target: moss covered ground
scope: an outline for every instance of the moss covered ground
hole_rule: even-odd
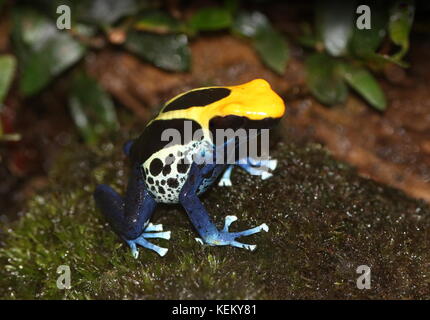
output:
[[[2,225],[0,252],[0,298],[117,299],[127,298],[152,299],[247,299],[396,298],[430,298],[430,208],[422,202],[409,198],[399,191],[358,176],[353,168],[334,160],[319,144],[300,147],[290,144],[279,143],[271,154],[280,161],[276,173],[271,179],[264,181],[236,169],[232,177],[234,188],[213,187],[201,198],[219,227],[227,215],[236,215],[240,219],[232,225],[231,230],[240,230],[266,222],[270,228],[269,232],[247,237],[244,242],[258,245],[256,251],[252,252],[230,247],[204,247],[195,241],[196,234],[185,213],[179,206],[159,206],[152,222],[163,223],[165,230],[172,230],[172,239],[152,241],[170,250],[164,258],[148,250],[140,249],[139,259],[133,259],[128,248],[111,230],[101,215],[95,208],[92,193],[97,183],[108,183],[123,192],[127,177],[127,165],[120,149],[125,138],[121,136],[92,148],[87,148],[77,144],[65,152],[52,171],[50,187],[29,202],[24,217],[12,225]],[[359,290],[356,285],[356,268],[362,264],[371,267],[371,290]],[[61,264],[71,267],[71,290],[59,290],[56,285],[57,269]]]

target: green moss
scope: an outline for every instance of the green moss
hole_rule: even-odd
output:
[[[120,149],[125,137],[116,137],[113,143],[106,143],[95,149],[84,149],[80,144],[66,152],[52,172],[50,188],[30,201],[24,217],[15,225],[7,227],[0,250],[0,298],[143,298],[166,299],[217,298],[221,299],[260,298],[278,299],[301,298],[430,298],[430,231],[430,209],[424,203],[410,199],[398,191],[359,177],[351,167],[333,160],[318,144],[303,148],[280,144],[272,154],[279,162],[275,176],[264,182],[237,169],[233,173],[234,188],[213,187],[202,199],[219,227],[226,215],[237,215],[240,219],[232,225],[232,230],[238,230],[266,222],[270,228],[269,232],[245,238],[244,242],[258,244],[257,251],[251,252],[230,247],[203,247],[194,240],[196,234],[180,206],[159,206],[152,222],[164,224],[165,230],[172,230],[172,240],[153,240],[170,250],[163,259],[151,251],[140,248],[139,259],[133,259],[127,246],[118,239],[95,208],[92,193],[95,185],[102,182],[110,184],[122,191],[127,178],[125,160]],[[371,290],[356,289],[356,268],[363,264],[372,267]],[[56,288],[57,268],[61,265],[70,265],[72,289],[60,290]]]

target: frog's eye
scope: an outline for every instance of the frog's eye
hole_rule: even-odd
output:
[[[216,87],[212,88],[200,89],[194,90],[179,96],[167,104],[163,110],[165,112],[176,110],[186,109],[192,107],[203,107],[222,99],[230,95],[231,90],[226,88],[220,87]]]

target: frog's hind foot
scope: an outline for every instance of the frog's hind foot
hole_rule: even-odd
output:
[[[163,256],[167,253],[168,249],[157,246],[146,240],[146,239],[150,239],[154,238],[163,239],[169,240],[171,236],[171,232],[167,231],[163,232],[163,228],[161,224],[155,225],[151,223],[145,228],[143,233],[137,238],[132,240],[126,240],[127,244],[130,246],[132,254],[134,258],[138,258],[139,252],[137,248],[137,245],[147,248],[154,251],[161,256]]]
[[[237,220],[237,216],[226,216],[224,226],[224,228],[215,235],[208,236],[205,240],[199,238],[195,238],[198,243],[214,246],[230,245],[236,247],[246,249],[252,251],[256,249],[256,245],[245,244],[235,240],[237,238],[247,236],[263,231],[268,232],[269,228],[265,222],[259,226],[239,232],[228,232],[229,228],[232,223]]]

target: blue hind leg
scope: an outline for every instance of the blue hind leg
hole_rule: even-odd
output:
[[[170,232],[162,232],[162,226],[149,223],[151,217],[156,206],[156,202],[147,191],[138,166],[135,166],[132,171],[129,182],[125,198],[122,197],[110,187],[106,185],[98,185],[95,191],[94,196],[97,205],[115,232],[130,246],[133,256],[137,258],[138,252],[136,245],[139,245],[155,251],[162,256],[166,254],[167,249],[159,247],[148,242],[145,238],[155,238],[170,239]]]

